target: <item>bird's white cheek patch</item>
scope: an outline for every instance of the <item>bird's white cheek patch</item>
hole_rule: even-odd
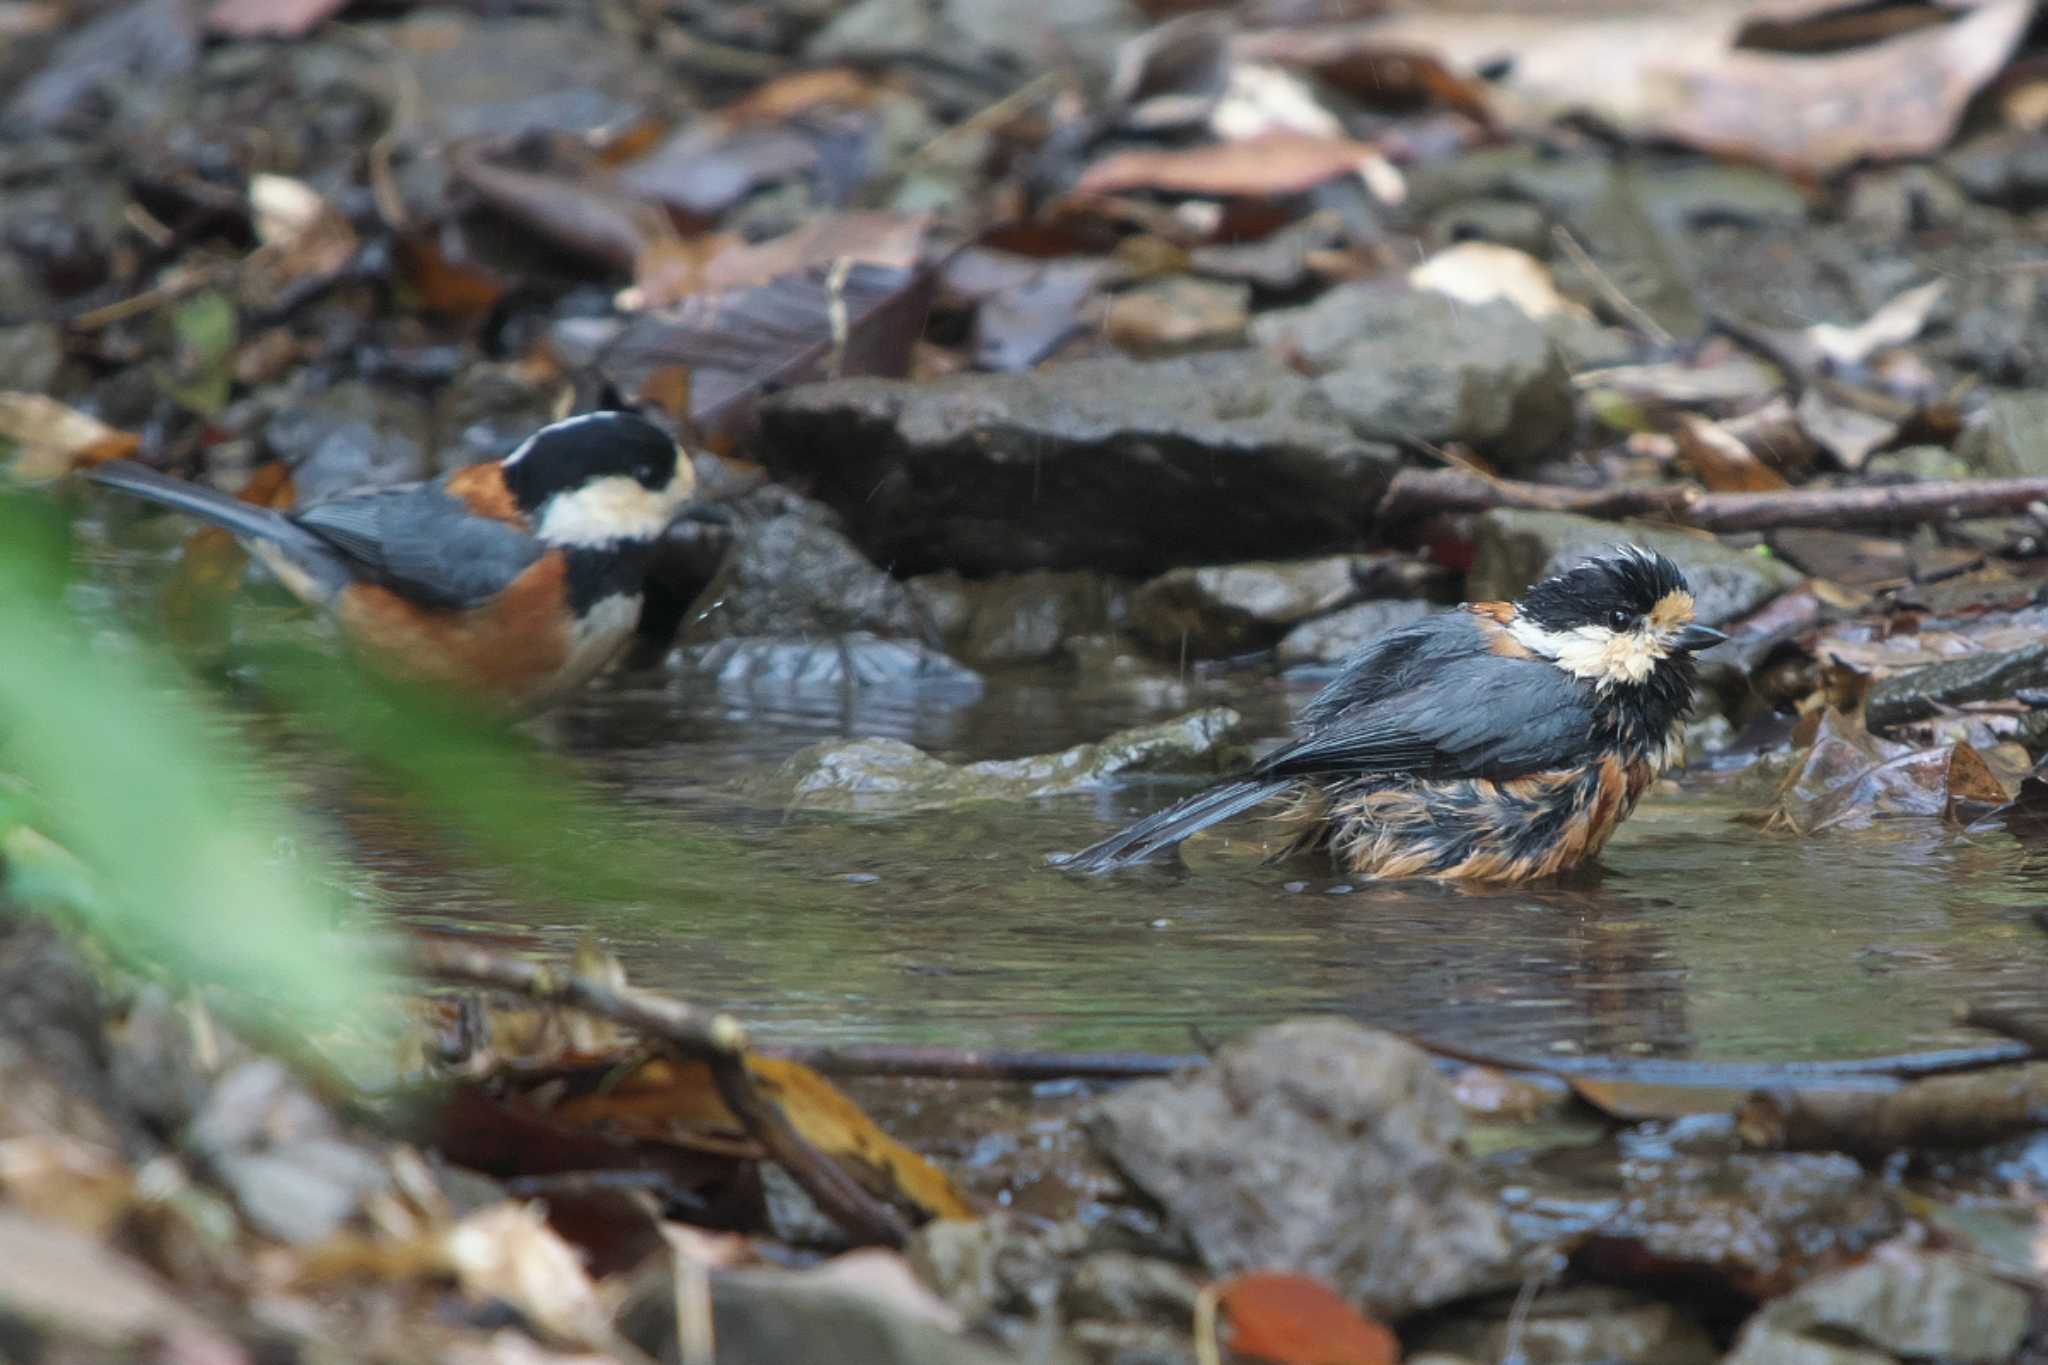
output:
[[[667,489],[652,491],[628,476],[607,476],[548,500],[539,526],[539,537],[552,544],[567,546],[598,546],[624,540],[658,537],[673,517],[680,500]]]
[[[1660,634],[1636,630],[1617,632],[1595,624],[1562,631],[1550,631],[1526,622],[1510,628],[1516,639],[1575,677],[1591,681],[1601,688],[1643,682],[1668,655],[1670,649]]]

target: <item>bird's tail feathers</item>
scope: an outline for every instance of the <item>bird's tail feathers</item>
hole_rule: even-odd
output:
[[[280,553],[265,559],[282,574],[293,568],[305,580],[292,589],[310,600],[324,600],[348,578],[347,570],[333,545],[276,511],[259,507],[206,487],[169,476],[131,461],[111,461],[88,469],[85,476],[93,482],[173,508],[226,529],[232,533],[275,545]]]
[[[1248,779],[1229,782],[1193,795],[1146,818],[1076,854],[1062,864],[1063,869],[1090,873],[1105,872],[1139,862],[1159,851],[1175,845],[1209,827],[1244,812],[1288,790],[1294,779]]]

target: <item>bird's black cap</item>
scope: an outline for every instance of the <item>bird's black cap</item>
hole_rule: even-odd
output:
[[[649,489],[665,489],[676,474],[678,452],[675,442],[658,427],[633,413],[603,410],[571,417],[542,428],[504,459],[505,480],[524,510],[536,509],[557,493],[572,490],[604,476],[630,477]]]
[[[1587,560],[1532,586],[1518,602],[1519,611],[1546,629],[1561,630],[1588,624],[1606,624],[1613,612],[1624,611],[1633,617],[1646,615],[1674,593],[1691,594],[1681,570],[1666,556],[1634,546],[1619,546],[1610,552]]]

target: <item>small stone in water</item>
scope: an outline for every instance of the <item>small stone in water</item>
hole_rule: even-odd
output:
[[[1172,921],[1167,918],[1158,918],[1150,921],[1150,927],[1156,930],[1165,929],[1171,927]]]
[[[879,874],[863,873],[849,873],[844,875],[843,880],[850,884],[859,885],[865,885],[880,881]]]
[[[1283,890],[1292,894],[1299,894],[1306,890],[1308,885],[1307,881],[1293,881],[1283,884]]]

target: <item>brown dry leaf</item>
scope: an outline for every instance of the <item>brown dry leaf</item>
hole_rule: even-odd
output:
[[[1434,56],[1461,79],[1492,70],[1501,77],[1488,85],[1493,110],[1510,123],[1543,123],[1570,112],[1587,112],[1637,137],[1667,137],[1727,155],[1767,162],[1792,173],[1828,174],[1862,159],[1922,155],[1946,143],[1971,95],[2001,70],[2034,12],[2033,0],[1985,0],[1946,22],[1833,52],[1771,50],[1737,46],[1752,5],[1730,4],[1646,7],[1604,12],[1540,9],[1479,14],[1460,8],[1419,7],[1325,39],[1324,62],[1348,46],[1405,47]],[[1255,34],[1239,48],[1253,58],[1280,44]],[[1297,37],[1287,44],[1297,61],[1307,60],[1306,44]]]
[[[1870,735],[1859,717],[1831,709],[1821,717],[1813,743],[1780,787],[1769,810],[1756,819],[1765,828],[1807,835],[1830,829],[1862,830],[1881,818],[1934,817],[1967,823],[2010,799],[2010,794],[1985,759],[1966,743],[1919,748]]]
[[[1570,1087],[1579,1098],[1608,1117],[1627,1124],[1655,1119],[1674,1119],[1692,1115],[1732,1113],[1750,1092],[1739,1088],[1647,1082],[1610,1078],[1574,1077],[1569,1080]]]
[[[1694,414],[1680,414],[1674,429],[1680,452],[1694,473],[1709,490],[1716,492],[1759,492],[1783,489],[1789,485],[1776,470],[1762,462],[1748,446],[1712,421]]]
[[[1901,345],[1918,337],[1947,291],[1947,282],[1938,280],[1905,291],[1887,302],[1857,326],[1846,327],[1828,323],[1818,323],[1806,328],[1805,335],[1823,357],[1843,366],[1861,365],[1880,349]]]
[[[139,437],[115,428],[45,395],[16,392],[0,392],[0,440],[16,447],[10,469],[14,478],[23,482],[47,482],[91,466],[132,455],[140,443]]]
[[[1388,1328],[1363,1316],[1324,1282],[1305,1275],[1274,1272],[1255,1272],[1238,1276],[1214,1288],[1218,1309],[1228,1325],[1227,1343],[1233,1353],[1283,1365],[1395,1365],[1399,1358],[1399,1341]]]
[[[139,1202],[134,1171],[112,1151],[74,1138],[43,1135],[14,1137],[0,1142],[0,1191],[17,1211],[33,1218],[59,1223],[93,1238],[104,1238],[119,1220],[134,1212]],[[23,826],[9,836],[8,853],[14,850],[14,840],[23,835],[42,838]],[[55,855],[69,860],[71,855],[44,840]]]
[[[453,319],[479,319],[495,308],[509,290],[509,283],[480,265],[452,257],[433,236],[416,234],[399,238],[399,259],[402,279],[417,298],[418,306],[426,312]]]
[[[1273,197],[1300,193],[1345,174],[1362,174],[1386,160],[1375,145],[1346,138],[1277,130],[1249,138],[1181,149],[1116,152],[1086,169],[1074,189],[1077,196],[1097,196],[1141,189],[1193,195]]]
[[[843,1161],[873,1194],[915,1209],[927,1217],[973,1217],[973,1207],[944,1174],[922,1157],[885,1134],[846,1096],[816,1071],[793,1061],[755,1056],[747,1063],[764,1095],[779,1106],[803,1138],[831,1158]],[[653,1059],[638,1066],[601,1092],[566,1100],[550,1116],[567,1125],[607,1128],[654,1140],[731,1139],[744,1131],[722,1098],[706,1063]]]
[[[216,0],[206,16],[206,27],[210,32],[242,37],[265,36],[296,37],[305,34],[325,19],[345,8],[350,0]]]
[[[1408,281],[1412,288],[1432,290],[1458,301],[1476,306],[1498,300],[1509,302],[1531,318],[1565,316],[1585,319],[1591,316],[1587,309],[1559,294],[1548,266],[1521,250],[1491,242],[1471,241],[1446,247],[1409,271]]]
[[[303,280],[331,278],[347,267],[359,248],[359,239],[347,217],[304,182],[281,175],[258,174],[251,177],[248,194],[260,247],[243,263],[239,286],[244,300],[259,309],[274,306],[287,288]]]
[[[672,233],[657,234],[637,251],[633,265],[634,284],[616,294],[614,304],[622,313],[664,307],[706,291],[708,271],[720,257],[744,246],[743,239],[732,233],[713,231],[685,237]]]
[[[497,1300],[511,1305],[555,1339],[590,1346],[604,1346],[612,1342],[611,1311],[587,1273],[578,1254],[550,1228],[543,1206],[509,1202],[481,1209],[440,1234],[440,1246],[447,1266],[467,1295],[477,1302]]]
[[[717,112],[732,127],[756,123],[778,123],[827,105],[866,106],[875,100],[878,88],[870,77],[849,67],[830,67],[786,74],[768,80],[731,105]]]

